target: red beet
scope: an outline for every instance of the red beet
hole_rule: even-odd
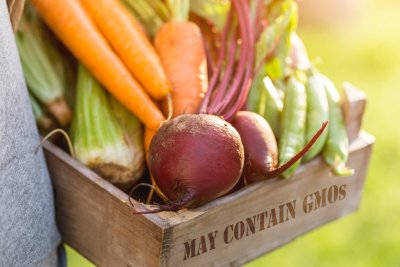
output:
[[[233,188],[240,178],[244,162],[244,151],[239,134],[229,123],[217,116],[204,114],[190,115],[181,115],[162,125],[153,138],[149,150],[149,168],[157,185],[171,202],[163,205],[157,210],[149,212],[158,212],[164,210],[177,210],[184,207],[195,207],[221,196]]]
[[[276,140],[272,130],[267,121],[261,116],[253,112],[247,111],[239,111],[232,123],[232,124],[239,133],[244,147],[245,155],[245,163],[243,173],[244,182],[249,184],[255,182],[278,176],[288,169],[308,151],[322,133],[328,123],[326,121],[321,128],[300,152],[299,152],[291,159],[289,161],[278,167],[278,149]]]

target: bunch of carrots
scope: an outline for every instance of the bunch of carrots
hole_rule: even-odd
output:
[[[282,174],[286,177],[292,176],[299,159],[305,155],[308,161],[321,152],[325,143],[331,144],[325,160],[337,175],[352,175],[345,166],[348,152],[346,134],[342,135],[342,140],[330,140],[325,130],[329,115],[307,123],[313,128],[292,134],[294,122],[288,121],[296,103],[306,111],[305,100],[298,99],[301,93],[290,93],[296,82],[307,85],[307,78],[319,72],[309,61],[301,41],[295,33],[297,22],[297,6],[294,0],[264,1],[260,0],[79,0],[30,0],[16,37],[37,123],[45,134],[58,127],[68,130],[72,138],[72,149],[76,158],[108,180],[126,191],[139,183],[147,163],[150,171],[151,191],[147,199],[150,203],[154,190],[164,201],[174,201],[160,210],[174,210],[185,207],[194,207],[246,184]],[[172,180],[170,184],[161,181],[155,163],[158,156],[155,144],[161,140],[169,143],[165,136],[159,137],[167,126],[181,127],[175,123],[187,114],[200,114],[215,115],[236,127],[244,155],[238,155],[238,174],[226,186],[222,185],[218,193],[205,197],[193,191],[189,201],[185,190],[171,192],[167,187],[174,188],[181,180]],[[264,143],[257,150],[263,149],[263,156],[273,159],[269,168],[256,173],[245,168],[251,159],[252,143],[246,141],[248,133],[240,124],[251,128],[258,119],[262,126],[254,126],[269,132],[260,134]],[[343,119],[339,111],[333,118],[335,130],[343,132]],[[300,136],[298,144],[288,144],[285,140],[293,139],[294,135]],[[320,148],[310,152],[314,143]],[[193,125],[190,116],[186,125]],[[330,105],[337,105],[336,97]],[[337,89],[327,84],[330,91]],[[249,116],[244,110],[252,111]],[[238,122],[243,118],[244,124]],[[202,126],[195,123],[193,127]]]

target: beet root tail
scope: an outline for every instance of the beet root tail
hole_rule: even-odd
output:
[[[320,129],[316,132],[309,142],[305,145],[303,149],[300,151],[292,158],[282,165],[267,174],[267,178],[270,178],[278,176],[285,172],[288,169],[305,155],[318,139],[324,131],[327,125],[328,125],[328,121],[325,121],[322,125]]]
[[[148,210],[141,211],[137,211],[133,212],[134,215],[143,214],[153,214],[165,211],[171,211],[175,212],[179,210],[180,209],[187,207],[187,206],[195,197],[196,196],[192,193],[187,192],[189,193],[184,194],[182,198],[177,200],[176,201],[167,203],[168,204],[161,205],[156,209],[152,210],[146,209]]]

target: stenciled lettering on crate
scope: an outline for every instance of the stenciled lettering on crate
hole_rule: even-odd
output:
[[[253,215],[227,225],[221,229],[217,229],[204,235],[198,237],[184,242],[183,247],[183,260],[185,261],[189,259],[206,253],[209,251],[216,249],[216,239],[222,239],[224,244],[228,244],[239,241],[247,237],[266,230],[272,227],[276,227],[290,220],[296,220],[296,214],[301,212],[305,214],[309,214],[318,209],[333,205],[338,201],[346,199],[346,184],[339,185],[335,185],[307,194],[299,201],[303,204],[298,206],[299,200],[296,199]]]

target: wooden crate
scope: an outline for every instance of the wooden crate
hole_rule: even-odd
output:
[[[101,266],[239,266],[276,248],[292,240],[305,232],[355,211],[359,205],[374,138],[365,132],[358,133],[363,110],[360,105],[365,106],[365,99],[347,97],[351,102],[344,106],[346,114],[351,114],[348,128],[350,136],[355,137],[350,144],[351,151],[348,165],[355,169],[355,175],[345,178],[331,176],[328,167],[318,158],[300,167],[293,178],[285,180],[277,178],[250,185],[230,195],[223,197],[196,209],[147,215],[132,215],[133,209],[129,204],[127,194],[106,181],[48,141],[44,146],[46,157],[54,188],[55,196],[57,222],[64,241],[95,264]],[[135,207],[143,208],[143,204],[135,202]]]

